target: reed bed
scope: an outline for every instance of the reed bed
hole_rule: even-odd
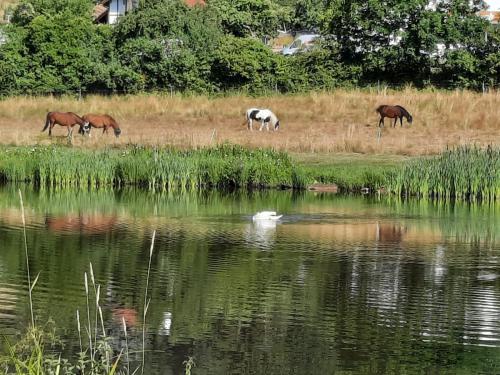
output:
[[[442,199],[455,199],[493,201],[500,198],[500,148],[488,147],[484,149],[474,146],[464,146],[445,151],[437,157],[429,158],[421,158],[409,162],[388,178],[388,190],[399,195],[427,197]]]
[[[287,187],[302,188],[306,186],[307,178],[301,168],[295,166],[287,154],[270,150],[250,150],[237,146],[223,145],[217,147],[183,151],[172,149],[163,149],[137,146],[120,149],[89,150],[64,147],[13,147],[0,149],[0,179],[6,182],[26,182],[41,188],[70,187],[96,188],[103,187],[121,187],[127,185],[135,185],[155,190],[194,189],[205,187]]]

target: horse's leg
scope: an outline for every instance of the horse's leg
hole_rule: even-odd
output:
[[[264,129],[264,125],[265,123],[263,119],[261,122],[261,125],[259,131],[262,131],[263,127]]]
[[[266,129],[269,133],[269,122],[264,123],[266,124]]]
[[[107,128],[105,125],[103,128],[103,134],[105,134],[106,133],[107,135]]]
[[[397,123],[398,117],[396,117],[394,121],[393,129],[394,128],[395,128]]]
[[[379,121],[379,128],[384,126],[384,117],[381,116],[380,120]]]
[[[55,122],[50,121],[49,130],[49,136],[51,136],[52,130],[53,126],[54,128]]]
[[[400,119],[400,125],[402,128],[403,124],[403,116],[402,116],[398,119]]]
[[[249,119],[247,125],[248,129],[251,131],[253,131],[253,120],[251,119]]]

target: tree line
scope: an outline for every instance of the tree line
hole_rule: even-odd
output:
[[[452,87],[477,89],[498,84],[500,70],[499,30],[494,25],[476,14],[486,6],[482,1],[450,0],[206,0],[207,6],[190,8],[181,0],[142,0],[137,8],[123,16],[112,26],[95,24],[92,18],[93,0],[22,0],[13,12],[12,23],[1,28],[6,41],[0,47],[0,94],[5,95],[83,92],[131,92],[172,90],[208,94],[231,91],[261,93],[266,91],[295,92],[377,84]],[[275,37],[279,29],[312,30],[323,36],[310,51],[287,57],[274,53],[263,41]]]

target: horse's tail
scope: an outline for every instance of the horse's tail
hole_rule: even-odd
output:
[[[43,133],[49,126],[50,122],[50,116],[51,112],[49,112],[46,117],[46,121],[43,129],[42,130]]]

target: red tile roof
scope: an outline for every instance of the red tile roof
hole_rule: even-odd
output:
[[[201,6],[205,6],[206,4],[205,0],[185,0],[185,4],[190,7],[193,7],[197,5]]]

